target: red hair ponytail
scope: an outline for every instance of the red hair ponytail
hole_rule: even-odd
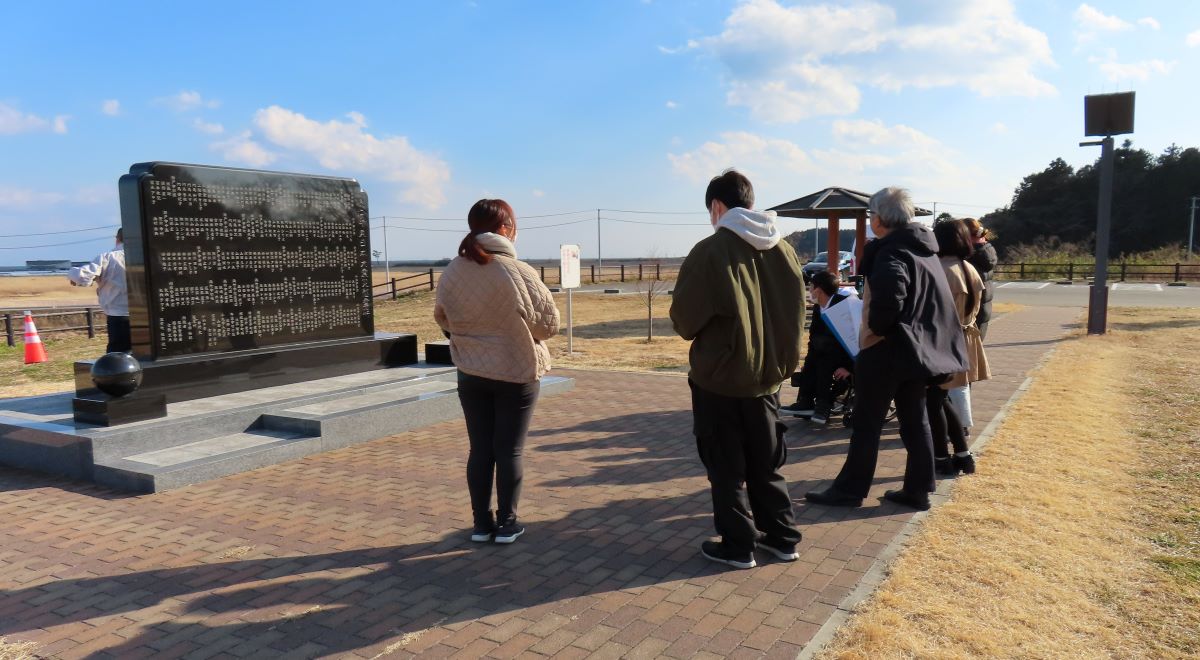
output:
[[[482,199],[475,203],[468,213],[468,223],[470,232],[459,245],[458,254],[475,262],[482,265],[490,262],[493,257],[478,244],[476,238],[478,234],[490,232],[498,234],[500,229],[506,225],[511,225],[515,231],[516,223],[514,211],[508,203],[500,199]]]

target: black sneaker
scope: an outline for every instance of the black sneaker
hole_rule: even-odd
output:
[[[519,524],[515,515],[509,515],[495,532],[494,542],[500,544],[511,544],[520,536],[525,532],[524,528]]]
[[[496,529],[496,524],[494,516],[494,512],[489,510],[484,514],[474,514],[475,521],[470,539],[473,542],[478,542],[482,543],[491,541]]]
[[[815,424],[822,425],[826,425],[828,422],[828,413],[818,411],[811,414],[810,421]]]
[[[799,401],[785,406],[780,406],[779,413],[789,415],[796,417],[801,417],[808,418],[813,414],[815,406],[813,401]]]
[[[758,548],[766,551],[781,560],[789,562],[799,560],[799,555],[796,551],[796,544],[775,540],[764,535],[759,537],[756,544]]]
[[[703,556],[710,560],[737,568],[742,569],[747,569],[755,567],[756,563],[752,553],[737,554],[731,551],[725,546],[723,542],[706,541],[701,544],[701,552]]]
[[[946,457],[942,458],[935,458],[935,471],[938,475],[945,476],[956,476],[958,471],[951,457]]]

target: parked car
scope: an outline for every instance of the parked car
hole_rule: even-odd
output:
[[[828,252],[820,252],[813,260],[802,266],[802,272],[805,282],[809,282],[814,274],[828,268]],[[838,269],[839,274],[844,277],[849,274],[853,257],[853,253],[846,251],[841,251]]]

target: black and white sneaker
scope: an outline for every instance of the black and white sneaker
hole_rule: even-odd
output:
[[[509,515],[495,532],[494,542],[500,544],[511,544],[525,532],[524,528],[519,524],[515,515]]]
[[[810,418],[810,421],[815,424],[824,425],[828,424],[828,414],[822,411],[818,411],[813,413]]]
[[[789,562],[799,560],[799,555],[796,551],[796,544],[791,543],[787,543],[764,536],[759,537],[756,544],[758,548],[766,551],[780,560]]]
[[[752,553],[737,554],[731,551],[721,542],[709,541],[704,541],[701,546],[701,552],[703,556],[712,561],[725,564],[740,569],[747,569],[755,567],[756,563]]]
[[[490,542],[496,530],[492,527],[475,527],[472,532],[470,539],[472,542],[483,543]]]

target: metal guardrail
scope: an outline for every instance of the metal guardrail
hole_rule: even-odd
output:
[[[35,314],[35,322],[40,319],[76,316],[83,316],[86,324],[82,325],[55,327],[44,327],[38,329],[39,336],[61,332],[86,330],[89,338],[95,338],[97,321],[104,318],[104,312],[97,308],[87,307],[69,309],[52,312],[39,312]],[[4,333],[7,346],[12,347],[16,345],[16,336],[24,334],[24,310],[0,310],[3,317]]]
[[[1095,263],[1040,263],[1018,262],[997,264],[994,276],[997,280],[1057,279],[1072,280],[1079,279],[1095,279]],[[1131,280],[1177,282],[1200,281],[1200,264],[1186,264],[1179,262],[1172,264],[1144,264],[1114,263],[1110,262],[1106,271],[1109,280],[1124,282]]]

